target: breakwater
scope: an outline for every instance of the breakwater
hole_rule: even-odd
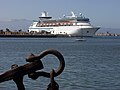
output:
[[[108,33],[100,33],[94,34],[97,36],[120,36],[120,34],[116,33],[110,33],[106,32]]]
[[[51,33],[41,32],[34,32],[20,31],[13,31],[5,30],[7,31],[0,30],[0,37],[36,37],[34,38],[41,37],[56,37],[56,35],[50,34]]]
[[[32,37],[36,38],[41,37],[45,38],[50,37],[58,37],[55,35],[0,35],[0,37],[24,37],[22,38],[27,37],[29,37],[27,38]]]
[[[35,37],[35,38],[38,38],[38,37],[71,37],[70,35],[60,35],[59,33],[58,35],[51,34],[50,32],[42,31],[41,32],[35,32],[35,31],[29,32],[29,31],[22,31],[22,30],[18,30],[18,31],[10,31],[9,29],[6,29],[6,31],[3,30],[0,30],[0,37]],[[117,33],[109,33],[107,32],[107,33],[96,33],[95,36],[120,36],[120,34],[117,34]],[[84,37],[86,37],[84,36]],[[72,36],[73,37],[73,36]]]

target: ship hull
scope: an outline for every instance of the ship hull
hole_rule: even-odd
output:
[[[79,36],[90,37],[95,36],[96,31],[100,28],[97,27],[93,27],[95,28],[81,28],[77,29],[74,33],[71,34],[71,36]]]
[[[82,27],[82,28],[79,26],[60,26],[56,27],[32,27],[29,29],[29,33],[30,31],[34,31],[38,32],[43,31],[50,32],[51,34],[58,35],[63,35],[76,36],[87,36],[91,37],[95,35],[95,32],[100,28],[98,27]]]

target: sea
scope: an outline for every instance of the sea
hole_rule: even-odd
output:
[[[59,86],[59,90],[120,90],[120,37],[118,36],[114,37],[110,36],[106,37],[101,36],[99,37],[86,38],[85,37],[86,41],[76,41],[76,37],[69,37],[49,38],[0,38],[0,74],[1,74],[11,69],[11,65],[16,64],[19,66],[21,66],[27,63],[26,59],[31,53],[35,55],[39,55],[42,51],[49,49],[54,49],[58,51],[63,55],[65,62],[65,68],[63,72],[58,76],[54,78],[56,82],[57,82]],[[37,80],[33,80],[26,75],[23,80],[24,81],[25,89],[28,90],[46,90],[47,87],[50,82],[50,78],[48,78],[40,76]],[[47,55],[47,56],[41,59],[41,60],[43,64],[44,68],[39,71],[42,71],[51,72],[52,69],[57,70],[59,66],[59,62],[55,56],[53,55]],[[12,80],[8,81],[7,81],[0,83],[0,90],[17,90],[17,88],[15,84]]]

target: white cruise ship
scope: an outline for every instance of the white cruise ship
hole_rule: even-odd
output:
[[[62,35],[77,36],[94,36],[96,32],[99,28],[100,27],[95,27],[90,24],[89,18],[85,18],[81,13],[79,15],[75,15],[72,11],[70,16],[65,16],[65,14],[62,18],[56,19],[52,19],[52,17],[48,16],[48,13],[44,11],[43,13],[42,11],[42,15],[38,18],[41,20],[37,21],[34,21],[32,25],[29,28],[29,32],[47,32],[51,34],[58,35]]]

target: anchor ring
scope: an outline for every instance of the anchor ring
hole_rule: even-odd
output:
[[[60,63],[60,64],[57,70],[55,70],[54,78],[55,77],[59,75],[63,72],[65,66],[65,62],[63,57],[61,53],[56,50],[52,49],[48,49],[42,52],[37,56],[33,55],[33,54],[26,59],[27,62],[32,62],[37,61],[41,59],[45,56],[49,54],[51,54],[55,55],[58,59]],[[28,75],[32,78],[32,77],[36,77],[37,78],[33,78],[34,79],[38,78],[40,76],[42,76],[50,78],[50,73],[42,71],[38,72],[35,72],[30,75]]]

